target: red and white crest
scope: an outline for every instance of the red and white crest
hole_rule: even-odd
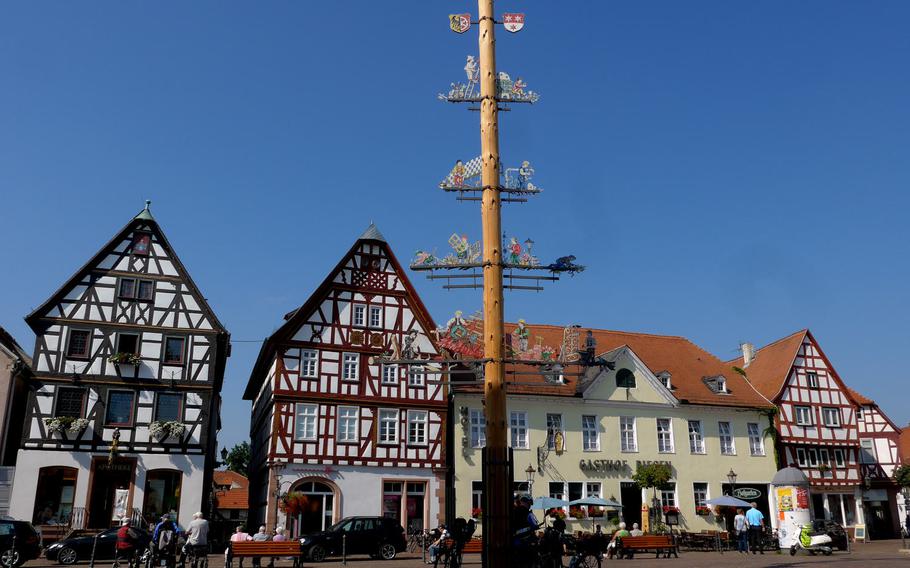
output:
[[[471,18],[469,13],[462,14],[449,14],[450,22],[450,27],[452,31],[460,34],[469,31],[471,24]]]
[[[502,19],[504,27],[507,31],[514,33],[519,31],[524,27],[525,19],[525,13],[504,13]]]

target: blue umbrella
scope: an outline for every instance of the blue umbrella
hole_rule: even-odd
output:
[[[564,500],[550,497],[542,497],[544,496],[536,498],[533,502],[532,507],[534,509],[541,509],[546,510],[552,508],[560,508],[569,505],[569,502]]]
[[[706,505],[724,506],[735,507],[742,507],[747,508],[751,507],[751,504],[740,499],[728,495],[704,501]]]
[[[573,506],[577,505],[598,506],[617,509],[623,508],[622,504],[612,500],[609,500],[596,497],[587,497],[569,502],[569,505]]]

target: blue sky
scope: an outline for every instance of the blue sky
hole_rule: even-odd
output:
[[[528,204],[507,206],[503,226],[522,240],[531,236],[544,259],[574,253],[590,270],[538,293],[514,293],[507,298],[506,316],[541,322],[684,335],[725,359],[734,356],[741,340],[761,345],[804,327],[810,327],[845,381],[879,402],[898,424],[907,424],[908,261],[906,211],[910,203],[909,4],[902,1],[857,2],[828,0],[796,2],[499,2],[496,11],[526,11],[527,27],[517,35],[498,32],[499,69],[522,76],[542,101],[503,115],[501,144],[506,162],[531,161],[545,193]],[[34,339],[22,320],[151,198],[153,212],[236,342],[226,375],[223,444],[247,437],[249,404],[240,400],[258,345],[281,321],[281,315],[301,304],[372,219],[404,262],[418,248],[444,248],[452,231],[479,237],[478,207],[456,202],[434,188],[455,161],[479,154],[478,114],[436,100],[436,94],[463,76],[464,55],[477,52],[476,33],[459,36],[447,30],[447,13],[477,10],[473,2],[199,2],[4,2],[0,12],[0,319],[30,350]],[[481,307],[478,292],[445,292],[416,274],[411,277],[437,321]]]

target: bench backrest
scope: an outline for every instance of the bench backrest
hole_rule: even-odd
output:
[[[299,542],[295,540],[289,541],[281,541],[275,542],[271,541],[255,542],[251,541],[243,542],[230,542],[231,552],[236,555],[270,555],[283,556],[300,555],[301,551],[301,547]]]
[[[647,535],[649,536],[630,537],[621,537],[618,539],[623,547],[646,547],[669,546],[673,546],[673,540],[671,536],[667,535]]]

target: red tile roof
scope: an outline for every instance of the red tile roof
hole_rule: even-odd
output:
[[[789,376],[794,360],[808,330],[803,329],[757,350],[751,363],[748,367],[744,367],[743,358],[741,357],[728,362],[728,364],[742,368],[746,371],[748,379],[757,390],[770,400],[774,400],[779,394],[783,387],[784,383]]]
[[[597,353],[602,354],[627,345],[652,372],[669,371],[671,375],[672,393],[677,399],[692,404],[769,408],[773,406],[728,365],[684,337],[594,329],[593,334],[597,342]],[[512,394],[528,394],[558,396],[578,396],[577,389],[578,377],[567,377],[567,385],[550,385],[537,373],[526,375],[508,375],[509,370],[520,370],[516,365],[508,365],[507,370],[507,380],[522,384],[508,385],[508,392]],[[528,324],[532,335],[542,337],[544,345],[561,346],[564,327]],[[701,379],[720,375],[725,376],[729,394],[718,394],[711,391]],[[482,392],[482,385],[455,387],[461,392]],[[511,332],[517,324],[506,324],[507,332]],[[521,372],[532,370],[530,366],[521,366]],[[584,341],[585,330],[581,330],[580,342]],[[571,373],[579,367],[570,367],[566,370]]]
[[[246,510],[248,507],[248,491],[249,483],[246,477],[238,473],[231,471],[215,471],[213,474],[213,484],[217,486],[223,486],[230,485],[232,488],[228,490],[214,490],[214,496],[217,509],[235,509]]]
[[[850,395],[856,403],[862,405],[877,406],[874,400],[868,398],[859,393],[853,389],[848,387],[847,389]]]

